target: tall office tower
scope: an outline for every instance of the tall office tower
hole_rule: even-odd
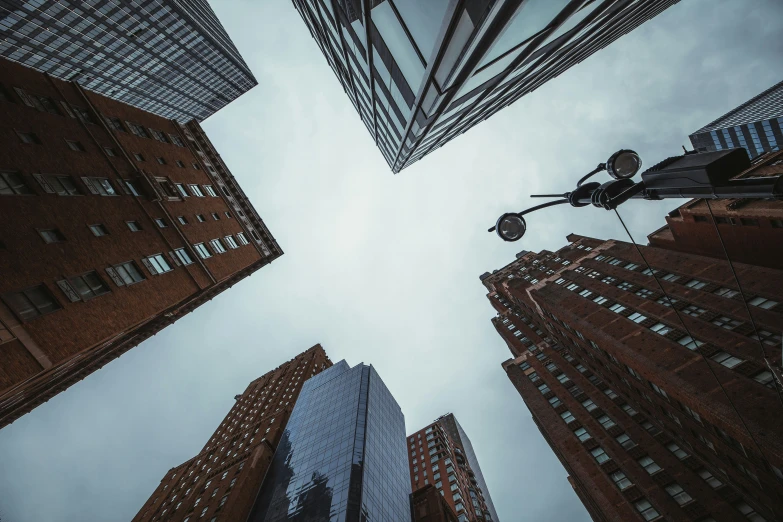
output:
[[[358,0],[320,1],[292,0],[309,30],[393,172],[398,172],[620,37],[674,4],[679,0],[626,0],[597,2],[588,0],[468,0],[461,2],[442,0],[374,0],[368,3]]]
[[[358,521],[402,522],[411,520],[410,489],[407,483],[404,417],[397,403],[373,367],[362,364],[351,367],[343,360],[304,384],[248,522],[315,521]]]
[[[184,122],[192,119],[203,120],[257,84],[252,74],[206,0],[158,0],[154,2],[142,0],[98,0],[87,2],[76,0],[51,0],[21,1],[0,1],[0,56],[49,74],[58,79],[78,81],[82,87],[164,117]]]
[[[179,124],[83,89],[78,84],[59,80],[0,58],[0,326],[0,428],[101,367],[283,254],[198,123]]]
[[[502,365],[533,416],[534,421],[569,474],[574,489],[595,521],[652,520],[718,522],[779,520],[783,519],[783,404],[767,363],[780,368],[783,271],[734,263],[744,294],[745,301],[726,262],[642,245],[645,262],[631,243],[568,235],[569,244],[556,252],[526,253],[502,269],[481,277],[497,315],[492,321],[513,355]]]
[[[243,394],[235,396],[235,403],[223,421],[203,448],[197,455],[179,466],[168,471],[156,489],[134,518],[133,522],[160,521],[179,522],[201,520],[207,522],[247,520],[276,450],[279,446],[293,409],[305,382],[314,375],[318,375],[333,365],[321,346],[316,345],[250,383]]]
[[[752,158],[765,152],[778,151],[783,143],[783,81],[782,81],[712,122],[690,135],[690,141],[696,151],[713,151],[741,147],[746,149]]]
[[[649,245],[726,260],[727,255],[730,260],[783,270],[783,202],[776,200],[741,199],[715,200],[696,199],[687,202],[668,214],[665,225],[648,236]],[[735,177],[737,178],[762,177],[783,174],[783,151],[762,153],[754,158],[750,167]]]
[[[412,488],[415,492],[428,485],[434,485],[457,515],[459,522],[498,521],[498,517],[493,504],[472,445],[469,439],[453,414],[445,414],[425,428],[408,436],[410,477]]]

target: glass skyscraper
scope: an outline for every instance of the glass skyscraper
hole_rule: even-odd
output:
[[[0,55],[60,79],[78,81],[83,87],[164,117],[185,122],[192,119],[203,120],[257,84],[252,74],[206,0],[0,0]]]
[[[409,485],[404,417],[399,406],[372,366],[360,364],[352,368],[343,360],[305,382],[295,406],[249,520],[255,522],[305,521],[310,522],[410,522]]]
[[[443,0],[292,0],[309,30],[392,170],[396,173],[449,141],[679,1],[675,0],[467,0],[460,2]]]
[[[699,151],[711,151],[735,148],[745,148],[751,158],[755,157],[765,152],[778,151],[783,143],[783,81],[773,86],[690,135],[690,140],[694,148]]]

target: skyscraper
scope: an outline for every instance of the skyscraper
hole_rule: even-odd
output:
[[[373,367],[361,363],[351,368],[345,361],[341,361],[304,384],[248,522],[317,521],[346,521],[404,522],[411,520],[410,494],[405,463],[405,430],[404,417],[397,403]]]
[[[783,271],[734,263],[742,293],[725,261],[642,245],[643,259],[632,244],[614,240],[605,241],[571,234],[568,245],[555,252],[526,253],[502,269],[481,277],[497,315],[492,321],[513,355],[502,365],[533,416],[533,420],[565,468],[576,492],[595,521],[626,520],[714,521],[718,522],[780,520],[783,515],[783,454],[781,400],[771,369],[781,367],[781,325],[783,321]]]
[[[648,235],[649,244],[653,246],[713,257],[722,260],[728,258],[735,261],[783,270],[783,201],[768,199],[741,199],[708,200],[702,199],[691,200],[670,212],[666,218],[666,225]],[[764,177],[783,174],[783,151],[762,153],[753,159],[751,167],[734,177],[738,178]]]
[[[783,143],[783,80],[690,135],[690,141],[696,151],[712,151],[742,147],[746,149],[751,158],[766,152],[777,151]]]
[[[471,442],[453,414],[449,413],[440,417],[432,424],[408,436],[410,480],[414,492],[429,485],[434,485],[451,509],[455,511],[460,522],[499,521]]]
[[[180,124],[0,58],[0,274],[0,427],[8,424],[282,255],[278,245],[197,121]]]
[[[42,0],[34,2],[0,1],[0,56],[47,73],[58,79],[77,81],[85,88],[164,117],[186,122],[192,119],[203,120],[257,84],[252,74],[206,0],[159,0],[154,2],[142,0],[99,0],[88,2],[73,0]]]
[[[319,2],[292,0],[310,32],[393,172],[398,172],[446,143],[676,3],[679,0],[625,0],[600,2],[584,0],[469,0],[461,3],[444,0],[391,0]]]
[[[273,457],[278,447],[304,383],[310,378],[331,367],[332,363],[320,345],[316,345],[250,383],[244,392],[236,396],[233,407],[200,452],[188,461],[168,471],[156,489],[134,518],[133,522],[140,522],[164,520],[174,522],[202,520],[206,522],[247,520]]]

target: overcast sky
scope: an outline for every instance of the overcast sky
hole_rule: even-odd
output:
[[[215,10],[260,84],[204,123],[207,132],[286,253],[283,257],[0,432],[0,512],[3,522],[130,521],[167,471],[196,454],[250,381],[320,341],[333,361],[373,364],[401,406],[410,434],[447,412],[454,412],[472,441],[501,521],[589,521],[587,514],[566,480],[566,473],[537,430],[526,407],[500,366],[511,354],[490,323],[494,313],[477,276],[509,263],[519,250],[559,249],[568,233],[627,239],[613,214],[593,208],[557,208],[539,212],[528,218],[529,232],[522,242],[509,244],[486,232],[501,212],[528,207],[531,192],[562,192],[618,148],[637,149],[647,166],[680,152],[690,133],[778,81],[783,67],[783,3],[778,0],[685,0],[396,176],[392,174],[289,0],[211,0]],[[676,204],[631,201],[620,209],[638,242],[664,223],[664,214]]]

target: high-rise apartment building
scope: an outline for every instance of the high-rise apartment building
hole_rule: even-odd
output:
[[[304,384],[248,522],[319,521],[356,521],[401,522],[411,521],[410,488],[407,481],[404,417],[397,403],[373,367],[362,364],[351,367],[344,361],[340,361]]]
[[[0,58],[0,274],[0,428],[101,367],[283,254],[279,247],[198,123],[180,124],[86,90],[75,82],[65,82]]]
[[[306,381],[330,368],[332,364],[322,347],[316,345],[249,384],[244,393],[235,396],[235,404],[204,447],[195,457],[167,472],[156,489],[134,518],[134,522],[160,521],[179,522],[193,522],[242,521],[247,520],[276,451],[282,440],[292,411]]]
[[[458,522],[458,518],[451,507],[445,499],[433,485],[427,485],[418,489],[412,493],[411,498],[413,518],[413,522]]]
[[[320,0],[292,0],[309,30],[393,172],[398,172],[451,140],[671,6],[679,0],[630,0],[608,1],[570,0],[469,0],[462,2],[443,0],[375,0],[368,2],[353,0],[324,1]]]
[[[722,259],[728,258],[735,261],[783,270],[783,201],[768,199],[731,199],[713,200],[697,199],[687,202],[668,214],[665,225],[648,236],[649,245]],[[751,166],[735,178],[765,177],[783,174],[783,151],[765,153],[753,159]]]
[[[195,119],[200,122],[253,87],[257,82],[206,0],[126,0],[98,0],[87,2],[76,0],[39,0],[34,2],[0,1],[0,56],[49,74],[57,79],[78,81],[82,87],[164,117],[184,122]]]
[[[572,485],[595,521],[661,520],[713,522],[770,521],[783,519],[783,402],[770,370],[781,365],[783,271],[734,262],[742,293],[725,261],[642,245],[643,259],[632,244],[570,235],[568,245],[556,252],[524,253],[506,267],[481,277],[497,315],[492,321],[513,355],[502,366],[530,410],[536,424],[567,471]]]
[[[783,80],[690,135],[690,141],[696,151],[711,151],[743,147],[752,158],[765,152],[778,151],[783,143]]]
[[[499,521],[471,442],[453,414],[446,414],[437,419],[434,423],[408,436],[410,480],[414,495],[422,488],[432,484],[443,497],[448,505],[457,515],[459,522],[468,522]]]

